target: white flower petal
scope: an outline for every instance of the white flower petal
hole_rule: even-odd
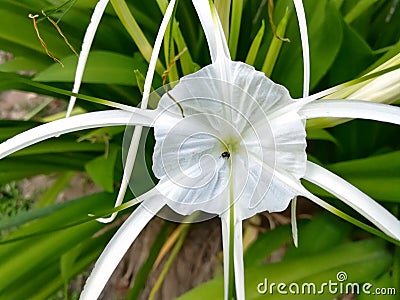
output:
[[[227,210],[220,215],[221,220],[222,238],[223,258],[224,290],[224,300],[228,300],[229,278],[229,272],[230,250],[230,214],[229,210]]]
[[[238,161],[233,163],[234,168],[232,172],[235,182],[235,204],[239,212],[242,219],[246,219],[260,212],[266,211],[273,212],[280,212],[286,209],[291,200],[298,194],[297,188],[293,188],[293,182],[297,181],[300,185],[300,181],[293,176],[280,169],[275,167],[261,158],[251,155],[248,162]],[[236,159],[239,160],[241,157],[237,155]]]
[[[309,181],[314,183],[325,189],[334,195],[367,218],[385,233],[394,238],[400,241],[400,222],[384,208],[372,199],[344,180],[323,168],[311,163],[307,163],[307,171],[304,178]],[[320,203],[325,202],[307,190],[302,186],[300,182],[291,176],[275,170],[274,175],[285,185],[293,190],[299,195],[306,197],[317,204],[326,207]],[[263,166],[268,169],[268,164]]]
[[[302,0],[293,0],[295,6],[298,22],[299,23],[301,40],[303,57],[303,97],[307,97],[309,95],[310,77],[310,64],[309,45],[306,18]]]
[[[160,180],[159,185],[159,191],[166,199],[166,204],[176,212],[182,215],[189,215],[198,210],[213,214],[219,214],[228,209],[229,203],[223,200],[227,198],[229,177],[229,167],[225,159],[218,157],[216,163],[211,162],[206,162],[202,163],[203,160],[215,160],[211,157],[206,157],[197,164],[181,173],[178,172],[169,177],[169,174]]]
[[[299,114],[292,112],[283,115],[270,121],[270,124],[274,139],[275,149],[276,168],[280,170],[284,170],[299,180],[304,175],[306,159],[306,134],[304,121],[300,119]]]
[[[230,55],[229,50],[221,24],[217,13],[214,5],[210,6],[210,2],[207,0],[194,0],[192,1],[199,18],[205,34],[209,48],[210,53],[212,62],[216,62],[218,58],[222,58],[224,57],[230,59]]]
[[[291,226],[293,242],[296,248],[298,247],[298,237],[297,218],[296,212],[297,202],[297,197],[296,197],[292,200],[291,205]]]
[[[154,189],[139,197],[137,201],[144,201],[131,215],[119,229],[110,241],[99,258],[93,270],[86,283],[83,291],[80,296],[80,300],[93,300],[98,298],[111,275],[126,252],[142,230],[148,223],[164,205],[163,200],[155,189]]]
[[[176,0],[171,0],[166,10],[161,24],[157,34],[154,46],[145,80],[142,100],[141,105],[142,110],[147,108],[147,107],[156,65],[164,35],[170,19],[171,18]],[[128,187],[135,162],[138,150],[140,139],[142,132],[142,126],[136,126],[130,144],[126,157],[127,157],[124,167],[124,171],[123,176],[115,204],[115,207],[119,206],[123,201],[126,191]],[[108,223],[115,219],[117,213],[113,213],[110,217],[97,219],[99,222]]]
[[[242,218],[236,214],[236,207],[235,212],[234,235],[234,269],[235,277],[236,295],[237,299],[245,299],[245,287],[244,268],[243,255],[242,222]]]
[[[349,183],[338,176],[323,168],[311,162],[307,162],[307,170],[304,179],[305,179],[323,188],[338,198],[361,214],[369,220],[385,233],[390,236],[400,241],[400,221],[396,219],[393,215],[382,206],[365,194]]]
[[[400,108],[395,106],[364,101],[352,100],[320,100],[322,101],[317,101],[307,104],[300,109],[299,114],[308,119],[327,117],[350,118],[357,118],[373,120],[391,123],[400,125]]]
[[[56,137],[62,134],[86,129],[110,126],[126,125],[130,124],[133,125],[152,126],[158,112],[151,110],[143,110],[132,107],[132,111],[112,110],[87,113],[71,117],[66,119],[62,119],[41,125],[21,133],[0,144],[0,159],[19,150],[49,138]]]
[[[109,0],[99,0],[94,10],[90,23],[87,28],[82,45],[82,48],[79,56],[78,63],[75,75],[74,84],[72,92],[74,93],[78,93],[81,84],[84,71],[87,60],[92,43],[99,24]],[[73,109],[76,100],[76,96],[71,96],[67,110],[66,117],[69,117]]]
[[[308,35],[307,22],[303,5],[302,0],[294,0],[294,3],[300,30],[300,34],[302,47],[303,61],[303,97],[308,97],[310,88],[310,63],[309,44]],[[291,224],[293,241],[295,246],[298,247],[298,241],[297,222],[296,213],[297,199],[296,197],[292,200],[291,211]],[[304,173],[304,169],[300,171]],[[278,157],[280,157],[278,153]]]
[[[199,113],[204,114],[217,115],[230,123],[234,122],[236,127],[240,132],[246,126],[248,127],[255,126],[259,123],[264,123],[269,114],[294,102],[291,98],[286,88],[273,82],[261,72],[257,71],[253,67],[241,62],[235,62],[225,59],[224,62],[227,73],[226,80],[222,80],[220,75],[221,71],[218,64],[209,65],[194,73],[183,77],[173,90],[163,96],[159,103],[159,107],[177,115],[181,115],[179,108],[174,101],[179,102],[183,108],[185,116]],[[210,124],[216,122],[216,118],[212,118]],[[214,126],[219,130],[219,123]]]
[[[171,0],[168,5],[158,31],[155,41],[149,64],[148,70],[146,76],[144,85],[142,101],[141,108],[147,108],[148,100],[151,89],[151,85],[153,80],[155,69],[157,62],[162,43],[167,27],[173,13],[174,7],[177,0]]]

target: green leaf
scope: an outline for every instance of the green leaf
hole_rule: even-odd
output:
[[[284,244],[290,242],[292,237],[290,227],[289,225],[282,225],[275,229],[260,235],[255,242],[251,244],[244,254],[245,267],[250,267],[258,265],[264,261],[271,253],[280,247]]]
[[[31,128],[39,124],[40,123],[29,121],[22,122],[19,120],[0,120],[0,141],[4,141],[9,138],[13,137],[15,135]]]
[[[310,256],[284,260],[278,263],[272,263],[261,266],[246,268],[245,273],[246,299],[277,299],[287,299],[288,295],[284,295],[277,293],[276,284],[274,293],[260,294],[257,290],[257,286],[262,283],[267,279],[269,283],[278,283],[282,282],[288,284],[295,282],[299,283],[308,282],[314,283],[318,287],[331,281],[337,282],[336,278],[337,272],[344,271],[347,273],[349,282],[364,282],[376,277],[383,273],[388,267],[391,261],[391,256],[385,248],[385,244],[381,240],[371,239],[358,242],[349,243],[332,248],[327,251],[323,251]],[[221,276],[199,286],[178,298],[180,300],[215,299],[219,299],[223,297],[223,281]],[[326,290],[325,294],[309,295],[295,294],[296,299],[316,299],[320,300],[325,299],[330,300],[335,297]]]
[[[283,39],[285,35],[288,21],[289,17],[294,12],[287,8],[283,17],[280,21],[276,29],[276,35],[273,36],[266,56],[263,65],[262,70],[268,78],[270,77],[272,72],[274,68],[284,40]],[[285,41],[288,42],[290,41]]]
[[[2,243],[0,246],[0,254],[2,258],[0,262],[0,277],[2,284],[0,287],[0,295],[3,289],[25,275],[32,274],[35,268],[42,268],[43,264],[52,259],[56,259],[71,249],[71,245],[76,245],[80,242],[85,240],[91,238],[93,234],[105,226],[94,220],[74,226],[65,226],[80,219],[89,212],[96,212],[111,206],[115,196],[105,193],[99,193],[99,194],[88,196],[75,200],[70,203],[63,203],[64,207],[50,215],[30,223],[26,226],[21,227],[9,234],[7,239],[15,241],[11,243]],[[13,272],[12,276],[6,275],[9,268],[13,268],[13,266],[19,266],[19,272]],[[57,227],[62,228],[64,224],[64,229],[53,231],[51,230]],[[18,237],[23,239],[16,240]]]
[[[375,199],[392,202],[400,202],[400,191],[398,187],[400,186],[400,151],[396,151],[391,153],[369,157],[368,158],[352,160],[328,165],[327,168],[350,182],[370,196]]]
[[[32,58],[26,57],[17,57],[13,59],[2,64],[0,64],[0,71],[7,72],[17,72],[23,70],[41,70],[46,67],[49,63],[42,63],[39,59],[37,60],[33,60]]]
[[[311,130],[307,130],[307,139],[310,140],[318,140],[329,141],[335,144],[335,145],[339,145],[338,141],[337,140],[331,133],[324,129],[313,129]]]
[[[38,144],[33,145],[27,148],[21,150],[9,156],[12,157],[18,157],[32,155],[54,153],[79,152],[101,152],[105,150],[104,144],[98,143],[78,142],[74,139],[60,137],[60,138],[49,140],[44,141]]]
[[[0,294],[8,299],[46,299],[56,291],[61,288],[65,280],[71,278],[84,271],[99,256],[109,239],[116,229],[112,228],[106,231],[102,231],[102,235],[93,238],[94,233],[104,226],[96,222],[90,223],[97,228],[86,231],[85,226],[78,226],[68,229],[75,230],[75,234],[69,235],[67,230],[64,230],[38,237],[8,245],[9,249],[22,250],[29,248],[30,251],[15,251],[10,259],[22,264],[28,259],[30,267],[21,269],[13,275],[17,275],[8,286],[0,285]],[[106,203],[111,205],[104,196],[104,194],[99,194],[97,199],[94,197],[85,197],[88,201],[80,202],[80,205],[85,202],[85,205],[98,205],[102,206]],[[69,210],[67,209],[62,213],[56,213],[56,219],[58,218],[60,222],[65,222],[64,214]],[[77,245],[81,253],[77,256],[77,250],[72,250],[75,254],[71,252],[71,245]],[[68,268],[67,272],[64,271],[64,279],[61,275],[62,269],[61,264]],[[62,245],[52,245],[52,240],[56,242],[59,238]],[[4,251],[4,246],[0,245],[0,252]],[[0,260],[0,271],[4,265]],[[31,249],[35,256],[29,256]],[[69,256],[68,264],[64,255]],[[45,227],[50,224],[42,224],[40,225]],[[67,213],[67,218],[72,216]],[[41,220],[35,224],[41,224]],[[74,208],[79,210],[79,206]],[[80,206],[80,210],[84,207]]]
[[[0,91],[4,90],[15,89],[25,90],[27,91],[39,93],[46,94],[53,96],[65,95],[70,96],[75,96],[80,99],[116,108],[125,110],[129,110],[132,108],[130,106],[111,101],[106,100],[90,96],[80,94],[76,94],[69,91],[65,90],[52,86],[33,81],[25,77],[16,74],[3,72],[0,71]]]
[[[350,23],[352,22],[365,11],[367,10],[379,0],[365,0],[363,1],[358,1],[356,5],[347,13],[344,19],[346,23]]]
[[[321,79],[328,71],[332,65],[339,50],[342,44],[343,33],[342,26],[342,19],[334,4],[330,1],[324,0],[317,1],[307,0],[304,4],[306,12],[309,34],[309,38],[311,61],[311,89],[313,89]],[[293,97],[301,97],[302,93],[302,82],[301,77],[303,65],[299,31],[295,14],[290,18],[285,37],[289,38],[291,42],[283,44],[280,55],[272,75],[273,80],[282,84],[289,89]],[[292,6],[292,1],[280,1],[276,7],[276,16],[279,19],[283,16],[287,5]]]
[[[158,256],[160,251],[168,237],[172,227],[170,223],[165,223],[162,227],[158,233],[152,246],[150,250],[147,258],[136,274],[131,290],[127,293],[126,300],[134,300],[138,299],[141,292],[145,287],[150,272],[151,272],[155,262]]]
[[[56,180],[49,189],[48,189],[41,195],[40,199],[36,202],[36,207],[44,207],[52,204],[56,200],[58,196],[66,187],[69,183],[71,179],[75,174],[75,172],[65,172],[60,174]]]
[[[60,262],[60,255],[53,258],[49,257],[47,261],[38,267],[26,272],[16,281],[2,292],[5,298],[12,300],[24,299],[37,300],[47,299],[55,294],[56,291],[60,290],[64,282],[63,278],[61,277]],[[79,243],[82,249],[81,255],[79,257],[72,266],[70,279],[83,272],[96,260],[111,237],[115,230],[110,230],[95,239],[85,235],[81,236],[83,241]],[[67,253],[70,248],[69,246],[65,250]],[[32,276],[32,272],[37,275]]]
[[[0,161],[0,183],[4,183],[29,177],[40,174],[49,174],[53,172],[73,170],[79,171],[83,170],[84,163],[92,158],[92,156],[78,153],[66,153],[54,155],[56,154],[33,155],[21,157],[9,157],[5,158]]]
[[[358,34],[350,26],[343,22],[342,24],[343,30],[343,42],[335,60],[329,72],[330,85],[338,84],[355,78],[372,63],[374,57],[371,49],[364,39]]]
[[[136,85],[134,70],[138,69],[144,72],[147,69],[146,64],[142,57],[136,53],[132,58],[127,56],[112,52],[102,51],[91,51],[89,55],[82,81],[84,83],[93,83],[116,84],[132,86],[132,85]],[[37,74],[34,78],[35,81],[48,82],[73,82],[77,65],[78,59],[74,54],[60,60],[64,65],[64,69],[58,64],[54,64]]]
[[[372,283],[372,288],[369,290],[370,294],[362,293],[357,297],[357,300],[373,300],[377,299],[376,288],[379,288],[382,296],[386,300],[397,300],[398,298],[398,288],[396,291],[395,282],[388,271],[387,273],[386,273],[382,276],[381,277],[374,280],[370,280],[368,281],[371,285]]]
[[[229,48],[232,59],[235,60],[237,51],[238,44],[241,25],[242,14],[244,2],[243,0],[232,0],[232,4],[231,23],[229,34]]]
[[[294,245],[290,245],[285,255],[285,259],[296,259],[326,251],[344,242],[350,231],[352,225],[327,212],[323,212],[313,217],[311,221],[305,222],[299,226],[299,247],[296,249]],[[325,234],[320,234],[322,232]]]
[[[104,192],[95,194],[60,203],[53,204],[42,208],[34,209],[21,213],[16,216],[7,218],[0,220],[0,230],[11,229],[15,227],[21,227],[8,236],[7,235],[7,240],[18,237],[22,237],[33,234],[37,234],[43,232],[51,232],[55,229],[58,230],[64,226],[70,224],[74,224],[74,221],[89,221],[93,218],[88,218],[88,214],[94,214],[98,212],[103,212],[107,209],[113,206],[113,202],[116,195]],[[21,226],[28,223],[29,223],[29,226]],[[101,205],[97,204],[101,201]],[[5,242],[6,240],[1,241]]]
[[[44,54],[45,52],[35,32],[32,20],[28,19],[28,14],[40,11],[40,5],[36,11],[33,4],[31,8],[25,7],[14,1],[5,1],[0,6],[0,14],[2,17],[0,20],[0,28],[7,28],[7,30],[0,30],[0,38],[28,48]],[[63,40],[52,25],[43,26],[44,22],[38,25],[40,34],[45,41],[48,48],[58,56],[70,55],[70,50]],[[78,43],[78,37],[71,37],[71,41],[73,44]],[[51,57],[47,58],[51,62]],[[58,49],[56,51],[52,49]]]
[[[245,62],[250,65],[253,65],[256,59],[264,34],[265,24],[264,20],[262,20],[262,24],[255,37],[254,38],[247,55]]]
[[[72,277],[73,273],[73,267],[77,259],[82,253],[83,247],[82,243],[79,243],[79,244],[61,256],[60,262],[61,276],[64,282],[64,284],[67,284],[69,279]]]
[[[153,49],[134,17],[131,13],[125,1],[123,0],[111,0],[111,3],[114,9],[120,20],[143,56],[146,61],[150,62],[151,53]],[[160,76],[164,71],[164,67],[158,59],[156,66],[156,71]]]
[[[93,180],[97,184],[102,187],[105,191],[110,192],[114,192],[114,173],[116,161],[119,150],[117,147],[110,147],[108,153],[102,155],[92,160],[85,164],[85,169],[88,174]]]

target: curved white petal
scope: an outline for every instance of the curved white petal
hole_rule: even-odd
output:
[[[93,270],[86,283],[83,291],[80,296],[80,300],[93,300],[98,298],[111,275],[128,249],[139,234],[147,224],[164,205],[162,198],[154,189],[143,195],[141,195],[138,200],[143,202],[131,215],[120,228],[110,241],[99,258]]]
[[[296,197],[292,200],[291,205],[291,226],[293,242],[296,248],[298,247],[298,237],[297,218],[296,212],[297,204],[297,197]]]
[[[236,295],[237,299],[245,299],[245,283],[244,272],[243,251],[242,224],[242,220],[235,207],[235,212],[234,235],[234,269],[235,277]]]
[[[212,62],[216,62],[219,57],[222,58],[224,57],[230,59],[229,47],[228,47],[222,27],[216,10],[213,4],[211,7],[209,0],[192,0],[194,6],[199,18],[205,34],[209,48],[210,53]]]
[[[305,13],[302,0],[293,0],[295,6],[298,22],[299,23],[301,40],[303,57],[303,97],[307,97],[309,95],[310,83],[310,64],[309,43],[308,38],[307,25]]]
[[[384,104],[355,100],[320,100],[305,105],[299,110],[299,114],[303,116],[307,119],[326,117],[351,118],[357,118],[373,120],[391,123],[400,125],[400,108],[395,106]]]
[[[103,15],[105,9],[109,1],[110,0],[99,0],[94,10],[90,23],[87,28],[82,45],[82,48],[79,56],[78,63],[75,75],[74,84],[72,92],[78,94],[81,83],[85,67],[91,46],[97,29],[100,21]],[[67,111],[66,117],[69,117],[75,104],[76,97],[71,95]]]
[[[361,214],[368,219],[385,233],[394,238],[400,241],[400,222],[384,208],[372,199],[344,180],[332,173],[312,163],[308,163],[305,179],[316,184],[325,189],[356,210]],[[295,191],[297,195],[301,195],[309,199],[322,207],[327,208],[326,203],[318,197],[311,193],[302,186],[300,182],[291,176],[283,173],[278,170],[275,170],[274,175],[285,185]],[[264,168],[270,168],[268,165],[264,165]]]
[[[308,97],[310,88],[310,61],[308,33],[307,24],[304,8],[302,0],[294,0],[295,8],[300,30],[301,43],[302,47],[303,61],[303,97]],[[297,199],[298,198],[294,198],[292,202],[291,209],[291,224],[293,240],[295,246],[298,246],[297,221],[296,215]]]
[[[222,79],[220,75],[221,71],[218,64],[209,65],[194,73],[183,77],[169,94],[182,105],[185,115],[200,113],[206,113],[223,115],[224,119],[231,121],[237,120],[246,123],[249,119],[254,126],[258,122],[265,122],[265,117],[271,113],[294,102],[286,88],[274,82],[265,76],[265,74],[256,70],[251,66],[241,62],[235,62],[225,59],[224,62],[227,73],[225,79]],[[168,94],[165,94],[159,102],[159,106],[166,110],[171,110],[175,108],[175,113],[180,114],[178,107]],[[232,117],[233,110],[235,112]]]
[[[157,115],[157,111],[151,110],[144,110],[133,108],[132,111],[112,110],[87,113],[55,121],[41,125],[21,133],[0,144],[0,159],[19,150],[49,138],[56,137],[62,134],[87,129],[100,127],[124,125],[132,124],[130,125],[152,126]]]
[[[143,109],[147,108],[152,83],[156,66],[164,35],[170,19],[172,15],[176,0],[171,0],[165,12],[164,16],[157,34],[150,60],[148,69],[145,80],[141,108]],[[119,206],[122,202],[129,184],[136,158],[142,130],[142,126],[136,126],[134,130],[133,134],[126,157],[127,157],[124,167],[124,172],[120,187],[115,204],[115,207]],[[108,223],[114,220],[117,214],[118,213],[113,213],[110,217],[97,219],[99,222]]]
[[[245,299],[245,294],[243,254],[242,227],[242,218],[237,213],[236,208],[232,208],[235,209],[234,214],[234,224],[233,241],[234,245],[233,254],[233,258],[230,257],[230,210],[226,211],[220,215],[222,232],[223,252],[224,285],[224,299],[228,299],[229,279],[229,269],[230,259],[233,259],[234,265],[235,282],[234,282],[236,290],[236,299]]]
[[[343,179],[329,171],[311,162],[307,162],[307,170],[304,179],[305,179],[323,188],[335,196],[354,209],[369,220],[385,233],[390,236],[400,241],[400,221],[397,219],[388,211],[382,206],[365,194]]]
[[[272,165],[259,157],[253,155],[249,158],[256,167],[255,171],[248,172],[252,175],[245,179],[241,178],[243,173],[247,175],[246,164],[236,163],[233,165],[244,169],[234,169],[232,173],[237,172],[238,177],[233,177],[238,180],[235,183],[235,189],[238,190],[237,186],[242,187],[243,183],[237,184],[242,180],[246,180],[247,187],[242,188],[241,194],[236,193],[235,197],[237,210],[240,212],[240,217],[243,219],[249,218],[259,212],[265,211],[274,212],[280,212],[286,209],[290,202],[298,193],[298,187],[300,184],[300,180],[284,170]],[[253,167],[248,170],[255,170]]]
[[[227,211],[226,211],[220,215],[221,221],[222,237],[223,259],[223,264],[224,284],[224,300],[228,300],[229,279],[229,275],[230,247],[230,213],[228,209]]]

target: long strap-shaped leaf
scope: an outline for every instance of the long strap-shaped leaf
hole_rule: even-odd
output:
[[[110,241],[98,260],[90,276],[87,281],[83,291],[80,296],[80,300],[94,300],[98,298],[105,285],[122,258],[135,239],[147,224],[164,205],[162,198],[155,188],[138,198],[144,202],[131,214],[131,215],[120,228]]]
[[[41,125],[21,133],[0,144],[0,159],[19,150],[49,138],[56,137],[62,134],[87,129],[110,126],[127,125],[133,125],[152,126],[158,113],[156,110],[142,110],[137,108],[133,108],[133,112],[129,112],[120,110],[110,110],[97,112],[93,112],[79,115],[68,118],[62,119]]]

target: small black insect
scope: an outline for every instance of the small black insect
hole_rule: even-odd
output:
[[[226,151],[222,153],[221,156],[222,158],[229,159],[230,157],[230,153],[227,151]]]

